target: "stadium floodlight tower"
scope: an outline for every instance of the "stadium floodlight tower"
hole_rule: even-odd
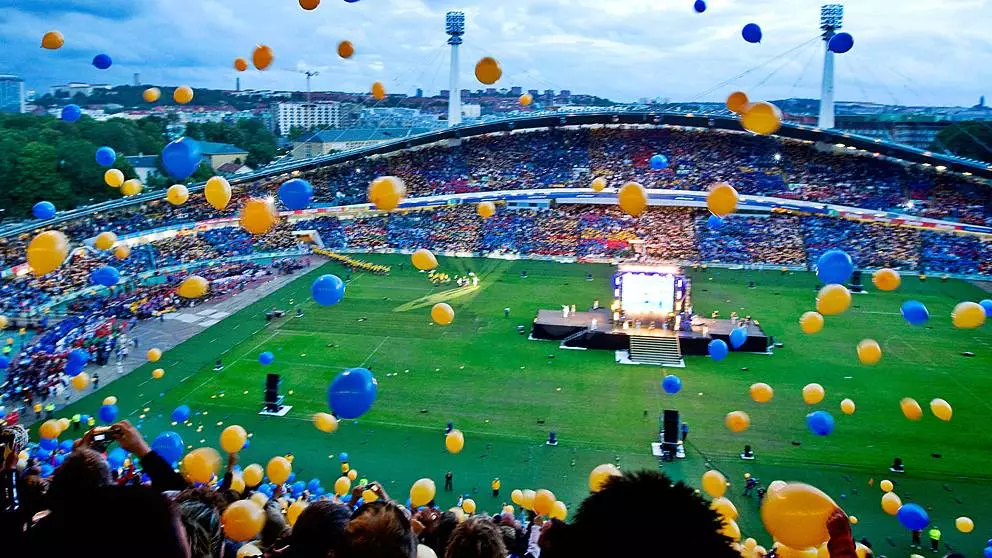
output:
[[[821,14],[820,25],[825,46],[825,53],[821,91],[820,108],[818,122],[818,127],[825,130],[834,128],[835,122],[834,91],[834,54],[829,48],[829,41],[842,26],[843,12],[843,4],[826,4],[821,7]]]
[[[448,123],[449,127],[459,125],[461,121],[461,99],[459,85],[459,47],[463,42],[465,17],[463,12],[452,11],[446,13],[446,33],[450,36],[448,43],[451,47],[450,74],[449,92]]]

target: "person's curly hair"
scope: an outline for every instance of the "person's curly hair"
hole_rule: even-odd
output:
[[[466,520],[456,527],[449,538],[445,553],[445,558],[505,558],[507,551],[503,541],[503,534],[497,526],[491,519],[476,516]]]

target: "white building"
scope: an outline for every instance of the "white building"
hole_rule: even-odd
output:
[[[50,86],[50,93],[55,97],[70,98],[80,93],[86,96],[91,96],[95,90],[111,90],[112,86],[108,84],[93,84],[78,82],[71,82],[67,84]]]
[[[335,102],[302,103],[290,102],[282,102],[275,105],[274,123],[278,128],[281,135],[287,136],[292,128],[311,129],[315,127],[324,127],[335,128],[340,126],[341,114],[340,103]]]

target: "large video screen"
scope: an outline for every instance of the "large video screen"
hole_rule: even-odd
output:
[[[626,314],[631,315],[666,315],[674,310],[675,275],[650,273],[628,272],[620,276],[621,304]]]

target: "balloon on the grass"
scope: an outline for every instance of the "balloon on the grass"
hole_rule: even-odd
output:
[[[158,368],[153,370],[151,374],[153,379],[159,379],[163,378],[165,374],[165,370],[161,368]]]
[[[110,169],[104,172],[104,181],[108,186],[118,188],[124,183],[125,179],[123,172],[117,169]]]
[[[974,329],[980,327],[984,324],[986,317],[985,308],[977,302],[966,301],[958,303],[954,308],[952,312],[952,322],[954,327],[962,329]]]
[[[923,530],[929,523],[929,516],[925,509],[919,505],[914,503],[909,503],[901,506],[897,513],[897,518],[904,527],[910,530],[916,531]]]
[[[253,65],[259,70],[266,70],[271,65],[274,60],[274,54],[271,48],[266,45],[257,45],[253,52],[252,59]]]
[[[328,388],[328,404],[336,416],[345,419],[355,419],[366,413],[371,407],[377,396],[377,382],[370,370],[363,368],[350,368],[338,374]]]
[[[827,47],[831,52],[842,54],[848,52],[853,48],[854,42],[853,36],[851,34],[844,32],[836,33],[828,42]]]
[[[121,194],[126,197],[136,195],[140,193],[143,187],[141,183],[138,179],[131,179],[124,182],[121,186]]]
[[[725,425],[731,432],[738,433],[746,431],[750,425],[750,418],[748,414],[742,411],[735,411],[728,413],[725,417]]]
[[[965,533],[971,533],[974,529],[974,523],[972,519],[965,516],[960,516],[955,521],[955,525],[958,531]]]
[[[822,385],[815,383],[810,383],[803,387],[802,393],[803,399],[806,404],[812,405],[821,403],[825,396],[825,391]]]
[[[840,406],[841,411],[843,414],[850,415],[854,414],[856,410],[856,406],[854,401],[850,399],[845,399],[841,401]]]
[[[856,350],[859,361],[863,364],[868,365],[873,365],[878,363],[882,357],[882,351],[877,341],[870,339],[864,339],[858,343]]]
[[[772,387],[766,383],[755,383],[750,386],[749,393],[752,400],[758,403],[767,403],[773,399],[774,391]]]
[[[707,7],[705,0],[695,0],[694,5],[693,3],[693,8],[696,13],[702,13],[706,11]]]
[[[209,282],[203,277],[196,275],[191,275],[181,282],[177,290],[180,297],[191,299],[199,298],[207,294],[209,287]]]
[[[228,453],[236,453],[242,449],[247,439],[247,433],[243,427],[239,425],[230,425],[223,430],[220,437],[220,444],[223,450]]]
[[[838,284],[828,284],[819,290],[816,301],[816,307],[818,312],[823,315],[838,315],[844,312],[850,307],[851,301],[851,293],[845,286]]]
[[[37,219],[45,220],[53,218],[56,213],[56,208],[50,201],[41,201],[36,203],[32,207],[32,215]]]
[[[162,163],[167,172],[173,177],[180,180],[184,180],[193,174],[201,162],[202,154],[199,143],[194,140],[184,137],[171,142],[164,147],[161,156]]]
[[[475,67],[475,75],[479,82],[487,85],[491,85],[497,82],[502,77],[502,70],[500,64],[495,58],[487,56],[479,60]]]
[[[735,212],[738,206],[739,196],[737,191],[730,185],[726,183],[717,183],[711,187],[707,195],[707,206],[711,213],[719,217],[725,217]]]
[[[726,343],[722,340],[718,339],[714,339],[708,343],[707,348],[709,356],[714,360],[719,361],[725,359],[729,353],[729,349]]]
[[[465,442],[464,439],[464,435],[459,429],[454,429],[445,435],[445,446],[448,452],[454,454],[458,454],[463,450]]]
[[[414,483],[410,490],[410,498],[411,504],[415,507],[420,507],[428,504],[435,497],[436,491],[436,487],[434,481],[428,478],[421,478]]]
[[[744,40],[750,43],[759,43],[762,38],[762,31],[759,25],[755,23],[747,23],[742,29],[742,36]]]
[[[979,302],[979,304],[983,309],[987,318],[992,317],[992,299],[984,299]]]
[[[946,422],[952,420],[953,411],[951,406],[946,400],[939,398],[935,398],[930,403],[930,408],[933,414],[939,419]]]
[[[731,330],[729,337],[731,347],[736,350],[742,347],[747,340],[748,335],[746,327],[736,327]]]
[[[727,481],[725,476],[717,470],[709,470],[703,474],[701,481],[703,491],[713,498],[720,498],[726,493],[727,487]]]
[[[343,299],[345,292],[345,285],[343,281],[335,275],[326,274],[317,278],[311,286],[311,296],[319,305],[326,306],[331,306],[339,303]]]
[[[338,56],[344,59],[349,59],[354,55],[355,51],[354,47],[351,41],[345,40],[339,43],[337,49]]]
[[[208,179],[204,189],[204,194],[208,202],[214,209],[221,210],[225,209],[230,201],[232,194],[232,190],[230,184],[225,178],[219,176],[215,176]]]
[[[265,523],[266,518],[264,510],[256,503],[250,500],[238,500],[228,506],[223,513],[221,520],[225,536],[233,541],[242,542],[255,538],[261,531]]]
[[[92,61],[92,65],[98,69],[102,70],[109,69],[112,65],[112,58],[106,54],[102,53],[95,56]]]
[[[643,186],[636,182],[626,182],[617,192],[618,205],[624,212],[632,216],[636,217],[642,214],[648,208],[648,197],[647,192]]]
[[[99,410],[98,416],[101,421],[105,423],[113,423],[116,419],[118,415],[119,411],[117,405],[102,405]]]
[[[284,484],[289,478],[292,471],[292,467],[290,463],[285,457],[278,456],[271,458],[266,467],[266,474],[271,482],[277,485]]]
[[[279,199],[287,209],[294,210],[301,210],[307,208],[311,202],[313,197],[313,187],[308,181],[297,178],[293,178],[283,183],[279,189]]]
[[[929,317],[929,313],[925,305],[921,302],[914,300],[910,300],[903,303],[900,308],[901,314],[904,320],[910,324],[916,326],[922,325],[928,321]]]
[[[605,189],[608,185],[607,180],[603,177],[596,177],[591,181],[590,187],[596,192],[600,192]]]
[[[668,167],[669,163],[668,158],[661,154],[656,154],[651,157],[649,161],[650,167],[654,170],[662,170]]]
[[[321,431],[327,433],[331,433],[337,430],[338,426],[338,419],[329,413],[316,413],[313,417],[313,421],[316,428]]]
[[[849,254],[842,250],[836,249],[826,250],[818,259],[816,266],[816,272],[819,279],[825,284],[841,284],[846,283],[851,276],[854,270],[854,264]]]
[[[177,463],[182,456],[184,449],[184,444],[182,438],[178,433],[170,431],[160,433],[152,442],[151,449],[168,463]]]
[[[897,289],[901,283],[901,277],[897,271],[887,268],[883,268],[874,272],[872,279],[874,285],[881,291],[892,291]]]
[[[750,103],[749,99],[746,93],[737,90],[729,95],[726,101],[726,105],[727,109],[736,114],[743,114]]]
[[[813,311],[808,311],[801,315],[799,322],[801,331],[807,334],[816,334],[823,330],[824,322],[824,318],[820,313]]]
[[[78,105],[74,104],[67,104],[61,111],[61,120],[68,122],[75,122],[80,119],[82,114],[81,109]]]
[[[95,284],[106,287],[110,287],[118,284],[120,280],[120,272],[114,266],[101,266],[90,273],[90,279]]]
[[[422,248],[415,251],[411,256],[411,261],[415,268],[422,271],[429,271],[434,269],[439,265],[436,258],[431,251]]]
[[[184,204],[189,198],[189,192],[186,186],[182,184],[176,184],[169,187],[166,194],[166,200],[171,204],[177,206]]]
[[[769,490],[761,506],[761,518],[766,528],[774,538],[790,548],[803,548],[818,547],[829,539],[827,528],[827,520],[837,508],[836,504],[827,494],[812,486],[800,483],[788,483],[773,492]]]
[[[368,190],[368,200],[378,209],[384,211],[390,211],[396,208],[406,195],[406,186],[402,179],[394,176],[382,176],[373,180],[370,184]]]
[[[64,45],[64,37],[62,33],[56,30],[52,30],[45,33],[42,38],[41,45],[42,48],[52,50],[56,50],[60,48]]]
[[[476,209],[478,215],[483,219],[487,219],[495,215],[496,211],[496,207],[494,203],[490,201],[484,201],[477,204]]]
[[[820,410],[809,413],[806,417],[806,423],[809,430],[814,434],[820,436],[828,436],[833,432],[835,425],[835,421],[832,415],[828,412]]]
[[[905,417],[910,420],[917,421],[922,420],[922,408],[916,400],[911,398],[903,398],[900,402],[900,408]]]
[[[454,316],[454,312],[450,305],[443,303],[438,303],[433,306],[430,313],[432,319],[436,324],[444,326],[449,325],[453,322]]]
[[[682,381],[677,375],[669,374],[664,377],[661,383],[661,385],[664,391],[669,394],[677,394],[682,388]]]
[[[590,473],[588,481],[589,490],[594,493],[599,492],[612,477],[617,477],[622,476],[621,471],[614,464],[608,463],[596,466]],[[514,490],[511,496],[519,495],[522,499],[522,492],[519,490]],[[521,506],[521,502],[515,497],[512,498],[514,503]]]
[[[191,414],[191,408],[187,405],[183,404],[176,407],[172,412],[170,416],[173,421],[178,422],[184,422],[190,418]]]

